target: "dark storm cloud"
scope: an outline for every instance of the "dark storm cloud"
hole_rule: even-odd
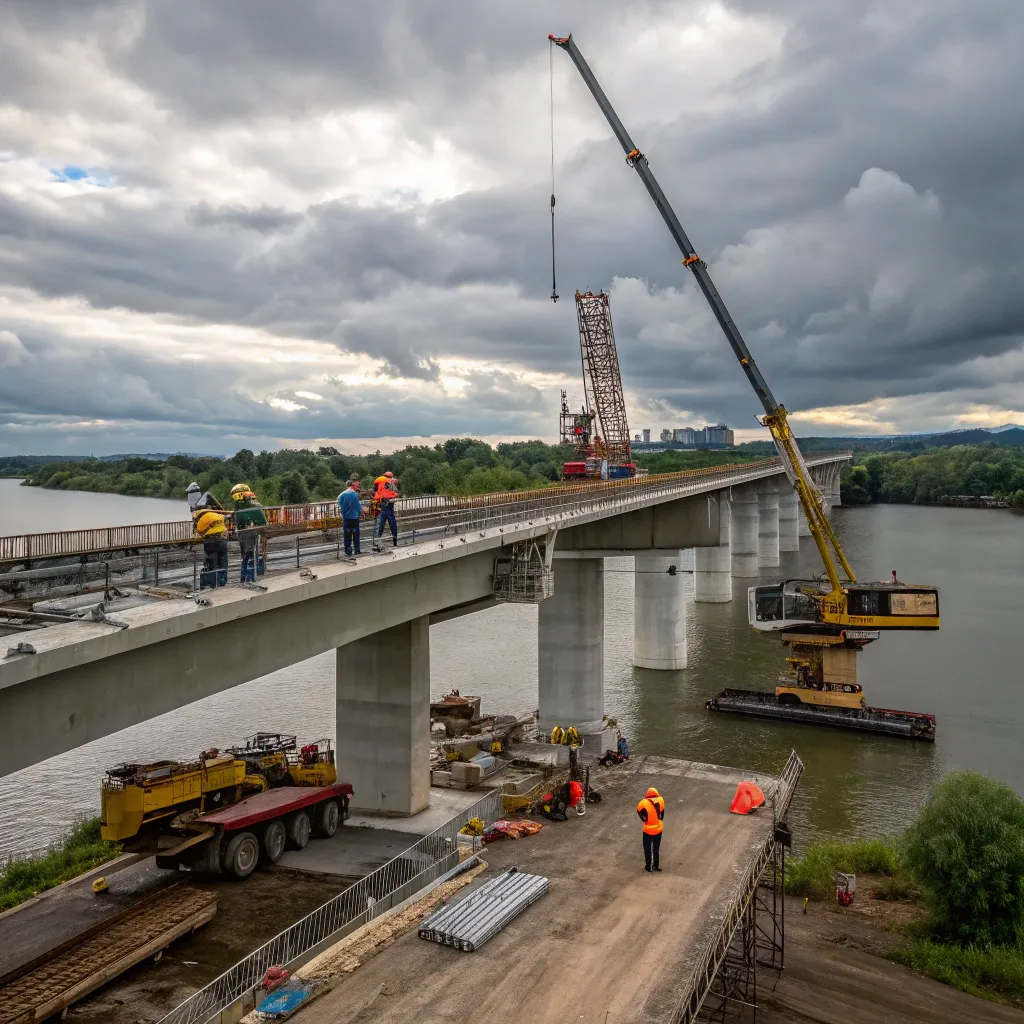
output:
[[[22,112],[58,111],[76,102],[58,87],[44,50],[95,37],[112,72],[148,98],[168,132],[167,164],[131,160],[103,171],[147,193],[146,204],[100,188],[43,205],[0,190],[0,282],[49,298],[82,297],[93,306],[259,328],[283,337],[316,338],[377,359],[382,377],[438,383],[443,359],[459,358],[551,373],[577,372],[571,290],[615,286],[613,310],[625,382],[639,408],[749,424],[756,407],[710,313],[685,278],[670,237],[613,140],[606,136],[560,153],[557,221],[561,304],[544,306],[550,282],[546,168],[525,164],[502,140],[533,120],[543,135],[547,110],[520,111],[500,85],[526,73],[546,76],[545,32],[576,28],[581,44],[668,193],[780,397],[796,410],[905,397],[908,411],[936,392],[949,392],[947,416],[969,402],[1012,401],[1022,368],[998,358],[1020,350],[1024,328],[1024,262],[1020,210],[1024,201],[1024,118],[1019,105],[1024,8],[1003,0],[906,0],[902,3],[727,0],[728,11],[772,26],[781,42],[726,80],[715,103],[689,104],[686,70],[646,69],[636,30],[649,29],[673,46],[683,10],[702,17],[708,6],[570,4],[553,15],[549,4],[495,5],[484,0],[282,5],[270,0],[216,3],[26,3],[14,5],[10,42],[0,50],[0,86]],[[159,361],[142,343],[130,359],[101,352],[103,338],[37,338],[17,330],[27,352],[0,388],[0,408],[5,412],[186,422],[216,392],[213,415],[234,429],[279,430],[280,419],[255,392],[237,392],[230,369]],[[315,119],[359,108],[389,112],[412,141],[449,137],[468,160],[478,155],[499,183],[437,202],[330,199],[300,155],[262,135],[267,118]],[[407,399],[368,387],[345,413],[299,409],[288,421],[311,431],[316,420],[345,436],[395,414],[410,435],[450,423],[452,432],[487,432],[519,400],[525,422],[553,433],[554,415],[531,388],[511,388],[493,378],[466,388],[473,401]],[[269,176],[263,199],[249,203],[196,198],[174,176],[174,140],[222,130],[251,135]],[[595,109],[580,80],[560,67],[559,123],[594,123]],[[54,371],[25,391],[29,373],[79,352],[100,387],[74,389],[71,372]],[[314,196],[305,204],[280,199],[274,181]],[[117,136],[110,153],[131,154],[132,140]],[[270,373],[257,378],[265,395],[275,394]]]

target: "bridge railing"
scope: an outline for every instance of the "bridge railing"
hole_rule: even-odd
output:
[[[404,532],[441,528],[456,533],[461,529],[504,524],[533,516],[594,507],[609,502],[632,498],[642,499],[728,486],[762,477],[781,468],[780,459],[774,458],[754,462],[605,481],[581,481],[528,490],[500,492],[456,498],[436,495],[399,499],[395,510],[402,516]],[[106,552],[191,544],[197,541],[190,519],[173,522],[0,537],[0,564]],[[341,521],[336,500],[266,508],[269,536],[340,530]],[[833,462],[852,453],[842,452],[806,458],[808,466]]]
[[[415,895],[459,863],[455,835],[471,818],[477,817],[488,823],[500,817],[502,810],[501,794],[495,789],[440,827],[279,934],[239,962],[162,1018],[159,1024],[203,1024],[220,1019],[220,1012],[230,1008],[241,1010],[252,1008],[240,1004],[257,989],[268,968],[278,966],[294,970],[347,935]],[[242,1013],[231,1013],[230,1020],[239,1020]]]

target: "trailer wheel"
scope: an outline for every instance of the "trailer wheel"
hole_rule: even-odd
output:
[[[263,834],[263,851],[267,860],[273,863],[277,861],[284,851],[287,840],[287,836],[284,822],[280,819],[276,819],[267,824]]]
[[[321,836],[330,837],[334,835],[338,829],[340,818],[340,812],[337,801],[332,799],[320,803],[316,808],[316,825],[317,831]]]
[[[260,850],[259,843],[255,835],[251,832],[241,832],[230,840],[223,856],[223,866],[226,873],[232,874],[241,879],[248,877],[253,871],[258,863]]]
[[[289,840],[296,849],[303,849],[307,844],[310,836],[311,826],[309,815],[305,810],[301,809],[293,814],[287,822],[287,835]]]

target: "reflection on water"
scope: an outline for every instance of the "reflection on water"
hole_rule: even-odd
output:
[[[1015,648],[1024,573],[1023,517],[1000,511],[880,506],[836,511],[835,521],[845,548],[863,579],[882,579],[895,567],[901,580],[939,584],[943,627],[938,634],[891,634],[866,649],[859,666],[869,701],[875,705],[933,712],[939,719],[936,745],[713,714],[704,709],[704,700],[726,686],[770,689],[785,666],[782,645],[753,633],[746,624],[745,594],[749,581],[736,581],[731,605],[687,604],[689,667],[674,673],[632,668],[633,579],[631,558],[606,560],[606,703],[636,750],[759,769],[778,769],[794,748],[808,765],[791,815],[798,843],[815,834],[879,834],[903,828],[929,786],[950,768],[970,768],[1001,778],[1024,793],[1024,767],[1018,753],[1024,706]],[[334,731],[334,655],[323,655],[186,707],[0,780],[0,850],[33,848],[47,842],[80,815],[97,811],[101,771],[120,760],[162,756],[190,756],[207,746],[228,744],[262,727],[312,737]],[[435,626],[431,629],[432,691],[436,695],[451,687],[483,695],[486,709],[518,712],[536,707],[536,609],[512,604]],[[811,575],[818,569],[813,545],[805,537],[801,553],[785,554],[777,577]],[[107,496],[62,494],[64,522],[77,501]],[[123,502],[153,506],[149,499],[116,499]],[[44,821],[37,812],[40,805],[50,808]],[[178,518],[162,511],[151,518]]]

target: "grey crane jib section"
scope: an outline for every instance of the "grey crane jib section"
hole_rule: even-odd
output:
[[[770,414],[778,411],[779,405],[758,368],[738,328],[713,282],[703,261],[699,259],[680,222],[651,170],[645,157],[639,151],[620,120],[598,81],[570,35],[563,38],[550,37],[552,42],[566,51],[573,61],[623,149],[631,165],[637,172],[659,212],[709,304],[740,364],[766,412]]]

